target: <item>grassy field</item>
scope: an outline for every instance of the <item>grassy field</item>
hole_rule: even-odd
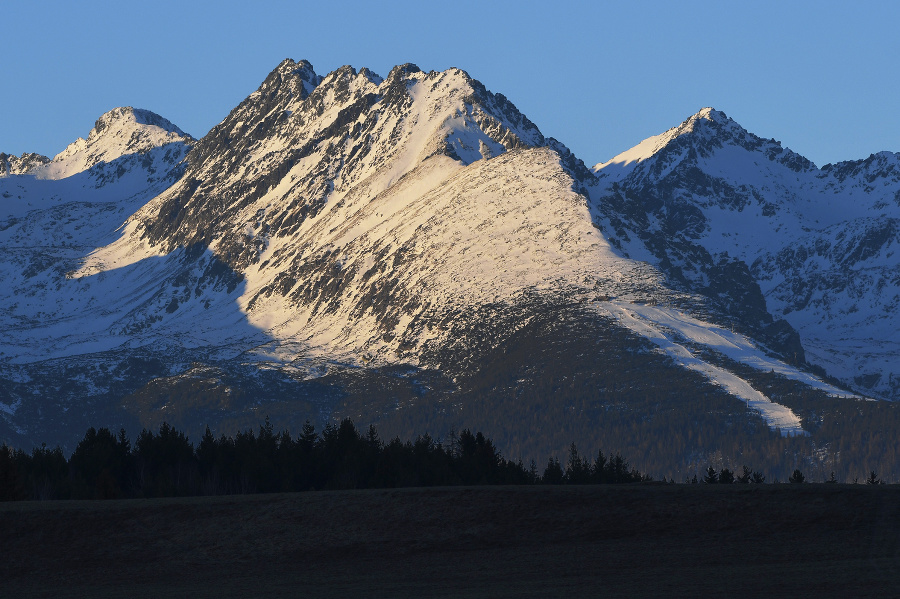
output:
[[[638,484],[631,486],[555,487],[495,487],[381,490],[95,502],[29,502],[0,504],[0,596],[5,597],[521,597],[650,597],[654,596],[743,597],[800,596],[880,597],[900,596],[900,488],[856,485],[798,485],[728,486]]]

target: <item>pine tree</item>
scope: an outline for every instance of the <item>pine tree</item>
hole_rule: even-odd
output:
[[[703,478],[703,482],[707,484],[718,484],[718,474],[712,466],[708,466],[707,473]]]
[[[789,483],[797,483],[797,484],[805,482],[805,477],[799,469],[795,469],[789,479]]]

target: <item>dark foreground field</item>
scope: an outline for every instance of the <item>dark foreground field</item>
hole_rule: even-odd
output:
[[[633,486],[440,488],[96,502],[26,502],[0,505],[0,597],[466,597],[795,596],[900,597],[900,488],[832,485],[703,486],[642,484]]]

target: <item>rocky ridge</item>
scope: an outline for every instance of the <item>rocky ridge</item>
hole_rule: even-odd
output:
[[[0,153],[0,177],[12,175],[18,175],[25,174],[40,166],[46,164],[51,161],[48,157],[34,153],[29,153],[25,152],[20,156],[11,155],[4,153]]]

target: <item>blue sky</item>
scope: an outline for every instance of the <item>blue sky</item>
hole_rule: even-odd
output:
[[[82,2],[49,1],[4,3],[0,20],[3,55],[0,76],[0,151],[18,154],[29,150],[53,156],[78,137],[87,135],[98,115],[116,106],[131,105],[155,111],[198,138],[226,116],[283,58],[308,59],[322,75],[346,63],[385,75],[396,63],[413,62],[425,71],[461,67],[492,91],[503,93],[546,134],[558,138],[591,166],[681,122],[706,105],[722,110],[754,134],[774,138],[819,164],[863,157],[880,150],[900,151],[900,2],[690,2],[455,1],[441,4],[423,2],[247,1],[194,2],[190,0],[145,2],[86,0]]]

